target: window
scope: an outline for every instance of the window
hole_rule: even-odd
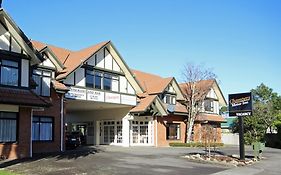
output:
[[[94,71],[88,70],[86,70],[86,87],[90,87],[93,88],[94,86]]]
[[[35,141],[52,141],[53,139],[53,118],[51,117],[43,117],[35,116],[33,117],[32,132],[32,140]]]
[[[5,59],[1,60],[0,59],[1,72],[0,70],[1,78],[0,77],[2,86],[3,85],[14,86],[18,86],[19,72],[19,68],[18,62],[9,60],[3,60]]]
[[[102,89],[102,73],[98,72],[95,72],[95,88],[98,89]]]
[[[37,94],[43,96],[50,96],[50,89],[51,77],[51,73],[50,71],[40,70],[34,70],[33,73],[33,78],[37,85],[36,89],[33,91]]]
[[[164,103],[169,104],[174,104],[175,106],[176,102],[176,98],[175,95],[167,94],[166,94],[163,99]]]
[[[210,99],[206,99],[208,100],[204,100],[204,107],[205,111],[213,112],[214,110],[214,101]]]
[[[16,142],[17,140],[17,113],[9,112],[0,112],[0,142]]]
[[[102,89],[107,90],[111,90],[112,84],[112,76],[110,74],[106,74],[105,72],[104,77],[103,86],[104,88]]]
[[[180,139],[180,124],[167,124],[166,130],[167,128],[166,136],[167,134],[167,140],[176,140]]]

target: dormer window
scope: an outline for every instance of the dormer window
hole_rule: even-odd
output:
[[[33,71],[33,78],[37,85],[36,89],[34,91],[37,95],[46,96],[50,96],[50,90],[51,76],[52,72],[50,71],[38,69]]]
[[[15,61],[7,60],[4,59],[0,60],[0,81],[2,85],[13,86],[18,86],[19,76],[19,63]]]
[[[163,100],[163,102],[167,104],[171,104],[175,105],[176,103],[176,96],[172,94],[165,94]]]

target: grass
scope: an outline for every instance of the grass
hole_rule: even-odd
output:
[[[19,175],[6,170],[0,170],[0,175]]]

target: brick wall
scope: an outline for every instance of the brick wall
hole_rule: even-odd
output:
[[[51,91],[51,95],[48,99],[51,101],[52,105],[51,107],[47,108],[46,107],[44,111],[39,111],[33,112],[33,115],[36,116],[42,116],[53,117],[54,119],[54,131],[53,129],[54,140],[52,141],[44,141],[42,142],[38,141],[34,141],[33,144],[33,153],[39,153],[52,152],[56,152],[60,151],[61,143],[61,120],[60,122],[61,116],[61,94],[56,93],[56,92],[52,87]]]
[[[185,116],[181,116],[171,115],[170,116],[162,117],[157,117],[157,121],[155,120],[156,125],[155,129],[155,133],[156,133],[157,133],[157,137],[156,134],[155,135],[155,140],[157,139],[157,145],[156,144],[156,140],[155,142],[155,146],[164,146],[169,146],[169,143],[174,142],[179,142],[183,143],[185,142],[185,138],[186,126],[185,121],[184,123]],[[166,127],[164,123],[164,121],[167,121],[167,123],[179,123],[180,125],[180,139],[178,140],[167,140]],[[157,126],[157,130],[156,128]]]
[[[29,107],[21,107],[19,108],[18,125],[18,139],[17,143],[15,143],[9,144],[11,143],[0,144],[0,155],[2,155],[9,159],[13,159],[20,158],[29,157],[30,155],[30,140],[31,116],[31,108]]]

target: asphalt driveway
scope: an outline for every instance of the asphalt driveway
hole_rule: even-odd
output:
[[[215,165],[202,164],[191,162],[181,157],[182,156],[187,153],[194,152],[201,152],[203,149],[179,148],[166,148],[144,147],[130,147],[128,148],[112,146],[100,146],[98,147],[85,147],[75,151],[68,151],[64,154],[39,156],[34,158],[18,162],[18,161],[3,163],[0,167],[22,174],[55,175],[61,174],[76,175],[86,175],[95,174],[104,175],[135,174],[133,175],[144,174],[148,175],[155,174],[174,174],[178,175],[185,174],[199,175],[210,174],[225,170],[226,167]]]

